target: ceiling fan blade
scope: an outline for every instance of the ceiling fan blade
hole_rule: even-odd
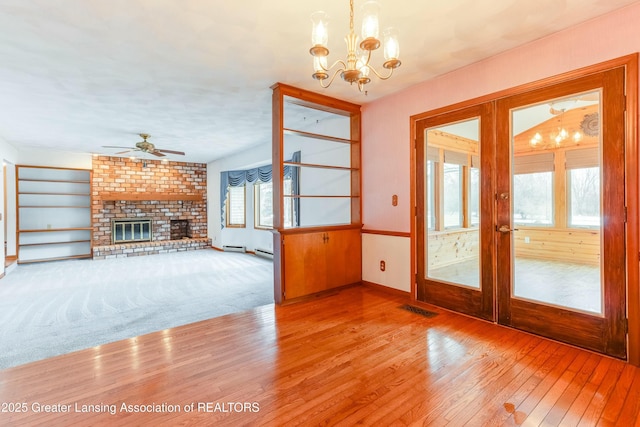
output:
[[[118,152],[113,154],[122,154],[127,153],[131,151],[134,151],[130,149],[129,150]]]
[[[163,157],[166,155],[159,152],[161,150],[153,150],[155,151],[151,151],[148,153],[159,157]]]
[[[118,148],[131,149],[131,147],[119,146],[101,146],[104,148]]]
[[[180,151],[169,150],[161,149],[156,149],[155,151],[171,154],[184,155],[185,155],[185,153]]]

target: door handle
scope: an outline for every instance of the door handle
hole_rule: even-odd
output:
[[[503,225],[498,228],[496,225],[497,230],[495,231],[498,231],[502,233],[508,233],[512,231],[518,231],[518,229],[514,228],[515,229],[510,229],[508,225]]]

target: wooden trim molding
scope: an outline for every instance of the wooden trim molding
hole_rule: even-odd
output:
[[[178,194],[156,193],[144,192],[128,193],[123,192],[121,193],[102,193],[95,197],[97,200],[108,201],[203,201],[203,195],[192,195]]]
[[[393,231],[379,230],[363,229],[362,232],[364,234],[368,234],[381,235],[399,237],[411,238],[411,233],[409,232],[401,232]]]
[[[625,163],[627,178],[625,185],[627,213],[628,220],[627,225],[626,247],[627,261],[627,296],[628,340],[628,361],[635,366],[640,366],[640,266],[637,256],[640,251],[640,173],[639,169],[640,155],[637,130],[638,122],[638,81],[639,77],[638,66],[638,54],[627,56],[625,78],[626,100],[626,128]]]
[[[409,301],[411,298],[411,292],[404,291],[379,284],[372,282],[362,280],[362,284],[363,286],[390,294],[399,297],[405,298]]]

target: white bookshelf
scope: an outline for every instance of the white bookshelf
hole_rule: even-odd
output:
[[[78,258],[91,258],[91,170],[16,165],[17,201],[16,205],[18,222],[17,240],[18,246],[18,262],[23,263]]]

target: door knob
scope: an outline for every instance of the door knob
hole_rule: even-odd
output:
[[[518,229],[510,229],[508,225],[502,225],[496,230],[502,233],[508,233],[512,231],[518,231]]]

